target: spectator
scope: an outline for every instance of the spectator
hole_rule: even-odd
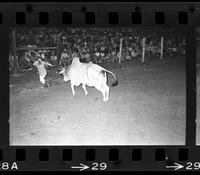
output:
[[[65,48],[61,54],[59,65],[62,67],[68,66],[69,65],[71,60],[70,61],[70,57],[69,54],[68,54],[66,49]]]

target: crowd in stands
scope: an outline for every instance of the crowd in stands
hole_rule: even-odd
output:
[[[161,36],[164,36],[164,50],[166,54],[170,54],[178,52],[184,52],[185,43],[184,42],[184,37],[180,37],[174,41],[173,35],[179,36],[173,31],[172,32],[166,31],[160,35],[159,32],[155,30],[144,30],[144,28],[97,28],[74,28],[66,28],[62,29],[56,28],[19,28],[15,29],[16,37],[16,48],[27,48],[24,50],[18,51],[16,55],[18,57],[19,67],[21,69],[26,69],[31,67],[31,62],[38,57],[42,58],[54,65],[59,66],[69,65],[71,61],[73,53],[77,53],[80,58],[86,62],[92,61],[96,63],[107,62],[114,62],[119,59],[120,45],[120,40],[122,37],[122,45],[121,56],[122,60],[134,60],[141,56],[142,52],[142,38],[145,37],[146,38],[145,43],[148,47],[151,43],[151,51],[152,55],[158,56],[160,53],[160,40]],[[10,65],[10,70],[15,66],[14,61],[13,53],[14,52],[10,51],[9,59]],[[168,35],[172,35],[171,37]]]

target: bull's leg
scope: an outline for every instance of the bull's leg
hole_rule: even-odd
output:
[[[103,97],[103,101],[106,102],[107,101],[106,98],[106,94],[104,89],[99,90],[102,92]]]
[[[86,96],[88,93],[86,87],[86,85],[84,84],[82,84],[82,87],[84,90]]]
[[[108,100],[106,96],[106,92],[105,88],[101,85],[97,86],[96,85],[96,89],[100,91],[102,93],[103,97],[103,101],[106,102]]]
[[[106,85],[104,87],[105,91],[105,95],[106,97],[105,98],[107,102],[109,99],[109,94],[110,88]]]
[[[103,96],[103,100],[104,102],[108,101],[107,94],[106,95],[106,91],[103,87],[102,92]]]
[[[75,94],[74,84],[71,84],[71,86],[73,97]]]

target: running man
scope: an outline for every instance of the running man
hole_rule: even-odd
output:
[[[49,84],[51,87],[51,80],[48,82],[45,81],[45,78],[47,74],[47,70],[46,70],[45,66],[49,66],[53,67],[52,66],[51,64],[47,62],[42,60],[43,59],[37,59],[33,64],[35,67],[36,65],[39,75],[40,82],[44,85],[44,89],[46,86],[47,88]]]

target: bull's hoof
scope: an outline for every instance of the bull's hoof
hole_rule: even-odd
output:
[[[104,100],[102,101],[105,102],[106,102],[110,99],[106,99]]]

